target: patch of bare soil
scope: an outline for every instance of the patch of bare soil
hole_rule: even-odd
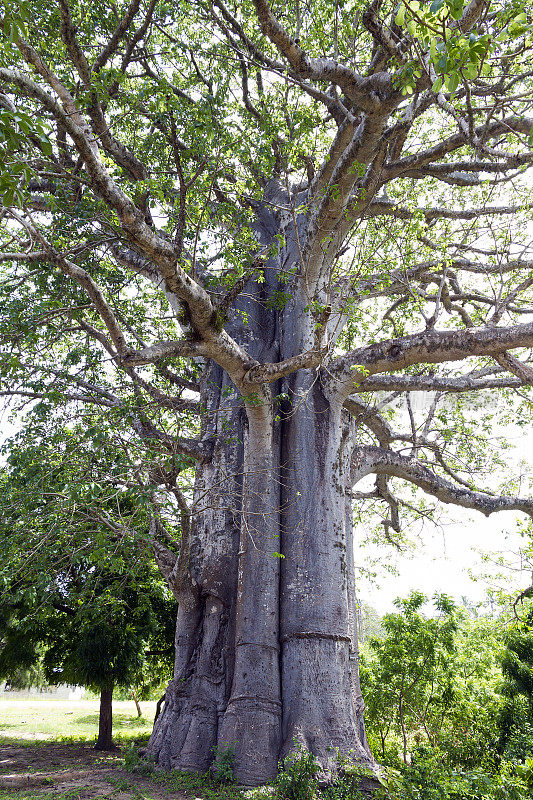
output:
[[[0,745],[0,790],[14,790],[13,800],[17,797],[19,791],[31,790],[53,797],[67,793],[75,800],[92,800],[96,798],[111,798],[117,800],[188,800],[183,794],[169,791],[138,776],[129,773],[119,767],[120,751],[103,753],[86,744],[47,743],[36,746]]]

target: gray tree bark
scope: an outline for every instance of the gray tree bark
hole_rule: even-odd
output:
[[[376,771],[365,734],[358,671],[351,508],[347,493],[354,433],[337,398],[331,397],[313,370],[303,370],[273,384],[272,391],[256,392],[243,400],[221,369],[209,363],[204,376],[203,397],[206,408],[205,436],[215,440],[213,458],[198,469],[195,494],[197,506],[189,539],[182,544],[176,590],[179,601],[174,678],[167,690],[165,706],[155,725],[147,753],[164,767],[204,771],[212,764],[216,747],[234,747],[236,780],[247,785],[258,785],[274,778],[279,761],[298,743],[315,754],[327,775],[335,769],[336,752]],[[254,285],[249,301],[244,294],[228,328],[233,338],[257,359],[276,361],[297,354],[313,337],[312,323],[303,311],[305,299],[296,295],[290,304],[277,308],[267,301],[275,289],[287,289],[279,280],[279,271],[298,270],[298,241],[266,207],[258,210],[257,236],[261,244],[268,244],[279,231],[285,234],[284,251],[265,265],[266,286]]]

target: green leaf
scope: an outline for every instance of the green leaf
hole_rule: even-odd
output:
[[[445,77],[445,84],[447,91],[451,94],[453,94],[457,88],[460,82],[460,75],[457,71],[452,71],[449,75]]]
[[[406,6],[402,3],[400,6],[396,15],[395,22],[398,26],[404,26],[405,22]]]

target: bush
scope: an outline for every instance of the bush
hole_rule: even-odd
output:
[[[278,774],[275,783],[278,799],[283,800],[313,800],[316,796],[318,789],[318,778],[320,767],[314,755],[298,745],[292,753],[280,762]]]
[[[477,797],[481,800],[531,800],[533,785],[533,759],[528,759],[523,763],[502,760],[499,769],[481,768],[466,770],[452,768],[446,761],[445,755],[435,748],[422,747],[413,752],[413,760],[411,765],[403,767],[399,770],[389,770],[387,800],[472,800]]]
[[[149,775],[153,772],[154,768],[153,764],[145,760],[141,755],[137,746],[133,745],[124,750],[124,767],[127,771],[145,776]]]
[[[214,747],[213,750],[215,757],[214,761],[211,767],[211,772],[215,783],[222,785],[234,783],[234,769],[235,757],[233,745],[227,745],[222,747]]]

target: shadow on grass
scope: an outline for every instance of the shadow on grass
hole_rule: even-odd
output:
[[[126,728],[130,728],[133,726],[138,725],[147,727],[152,725],[151,721],[144,718],[140,718],[136,716],[130,716],[119,714],[113,714],[113,729]],[[96,713],[78,717],[72,720],[72,723],[76,724],[85,725],[85,724],[98,726],[99,720],[99,714]]]
[[[0,748],[8,746],[29,749],[36,748],[40,750],[45,750],[49,747],[66,746],[79,746],[93,748],[97,737],[96,732],[93,736],[79,735],[57,735],[52,738],[44,739],[24,739],[0,733]],[[119,747],[130,747],[131,745],[142,746],[146,745],[150,737],[150,731],[145,732],[125,731],[119,732],[113,736],[114,743]]]

